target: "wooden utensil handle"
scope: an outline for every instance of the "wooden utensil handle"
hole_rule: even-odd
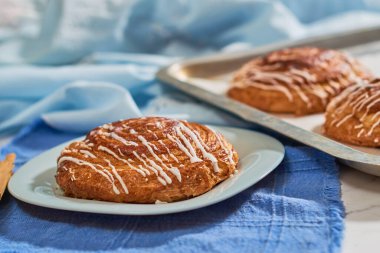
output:
[[[12,174],[12,170],[14,166],[14,162],[16,157],[16,155],[12,153],[13,154],[8,154],[5,159],[6,160],[0,161],[0,201],[4,193],[9,180]]]

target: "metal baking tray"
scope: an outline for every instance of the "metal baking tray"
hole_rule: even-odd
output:
[[[171,65],[160,70],[157,74],[157,78],[161,81],[177,88],[201,100],[239,116],[245,120],[273,130],[286,136],[327,153],[337,158],[342,162],[352,167],[367,173],[380,176],[380,149],[374,148],[366,148],[349,145],[335,141],[324,136],[321,130],[324,118],[322,114],[297,117],[286,115],[272,114],[264,112],[229,98],[225,94],[233,73],[245,63],[253,58],[267,53],[274,50],[291,47],[312,46],[344,50],[358,58],[376,74],[380,75],[380,26],[332,35],[316,37],[297,41],[273,44],[238,53],[223,53],[185,60]]]

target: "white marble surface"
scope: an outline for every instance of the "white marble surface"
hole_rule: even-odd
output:
[[[346,216],[345,223],[346,227],[342,250],[343,253],[347,253],[366,252],[366,253],[379,252],[380,234],[380,177],[371,176],[346,166],[341,165],[342,196],[346,210]],[[10,136],[4,138],[0,138],[0,147],[1,147],[10,140]]]
[[[365,252],[367,253],[376,252],[380,252],[379,248],[380,238],[380,177],[368,175],[351,168],[345,166],[341,166],[342,196],[346,210],[346,214],[345,225],[346,225],[345,236],[343,243],[343,253]]]

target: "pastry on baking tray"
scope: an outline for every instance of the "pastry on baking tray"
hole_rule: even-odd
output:
[[[182,200],[203,194],[235,172],[238,161],[238,155],[230,143],[220,134],[205,126],[199,124],[159,117],[147,117],[119,121],[98,127],[89,132],[84,140],[71,143],[61,153],[57,161],[58,165],[56,180],[58,184],[67,196],[79,198],[119,202],[144,203],[167,202]]]
[[[292,48],[275,51],[264,56],[254,59],[243,66],[235,75],[232,81],[231,87],[228,91],[228,96],[249,105],[265,111],[277,113],[292,113],[298,115],[305,115],[324,111],[329,101],[347,87],[355,82],[359,79],[367,79],[372,76],[360,63],[343,53],[338,51],[332,50],[309,47],[303,48]]]
[[[360,83],[348,88],[338,96],[333,99],[329,104],[326,111],[326,120],[324,126],[325,130],[325,134],[335,139],[349,143],[363,146],[374,147],[380,147],[380,79],[375,79],[369,82]]]

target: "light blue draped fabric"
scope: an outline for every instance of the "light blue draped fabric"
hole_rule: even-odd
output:
[[[181,58],[216,52],[241,50],[283,40],[291,40],[363,27],[380,25],[380,2],[373,0],[157,0],[122,1],[118,0],[33,0],[2,0],[0,8],[0,134],[15,131],[28,124],[11,143],[0,150],[1,157],[10,152],[17,153],[17,166],[21,165],[39,153],[59,143],[80,135],[95,126],[115,120],[143,115],[164,115],[206,123],[248,126],[244,122],[157,82],[153,77],[158,69]],[[101,252],[170,252],[176,250],[180,252],[287,252],[339,252],[341,243],[344,211],[340,198],[338,170],[332,157],[307,147],[299,146],[286,139],[280,139],[286,146],[286,158],[279,168],[258,184],[235,197],[216,205],[187,213],[155,217],[108,216],[67,212],[42,208],[20,202],[6,194],[0,204],[0,252],[85,252],[97,250]],[[31,123],[37,117],[44,119]]]
[[[192,1],[188,0],[128,1],[108,0],[48,1],[44,0],[24,1],[3,0],[0,10],[0,70],[0,134],[17,130],[41,115],[51,126],[72,131],[85,131],[99,123],[116,120],[121,117],[141,115],[130,96],[155,82],[154,75],[159,68],[181,57],[221,51],[240,50],[282,40],[294,39],[368,26],[380,25],[380,5],[378,1],[305,0],[301,1],[291,0],[212,0]],[[188,106],[193,109],[199,107],[192,101],[179,105],[185,112]],[[101,113],[99,107],[108,108],[112,113]],[[102,92],[96,92],[100,84]],[[188,118],[192,115],[182,115]]]

